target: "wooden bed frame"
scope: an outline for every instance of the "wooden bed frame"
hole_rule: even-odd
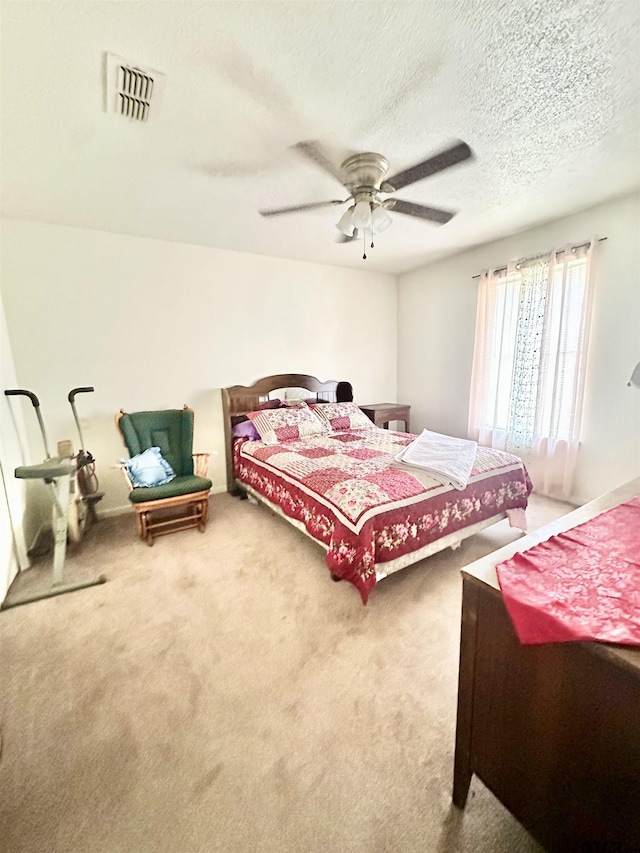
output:
[[[258,409],[260,404],[268,400],[273,391],[291,388],[302,388],[307,390],[319,400],[335,403],[338,381],[334,380],[323,382],[313,376],[304,374],[277,374],[260,379],[249,386],[236,385],[222,389],[222,398],[226,456],[227,491],[238,494],[238,487],[233,476],[232,431],[234,419]]]

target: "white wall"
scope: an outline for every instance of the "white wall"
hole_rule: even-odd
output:
[[[27,445],[21,410],[12,407],[3,393],[0,402],[0,603],[3,599],[19,568],[29,567],[25,543],[25,528],[26,486],[25,481],[14,478],[14,469],[24,462],[23,450]],[[0,385],[2,389],[17,388],[17,382],[2,299],[0,293]],[[36,535],[37,526],[33,523],[30,530],[27,524],[27,534]]]
[[[393,276],[86,230],[6,219],[2,221],[2,291],[10,344],[3,340],[3,387],[16,383],[38,393],[51,447],[61,438],[78,439],[66,395],[74,385],[95,385],[96,393],[77,398],[87,446],[97,458],[100,481],[107,494],[98,509],[104,513],[128,508],[124,483],[110,466],[125,453],[112,420],[116,410],[191,405],[196,409],[196,447],[220,451],[210,468],[215,491],[225,487],[220,388],[279,372],[303,372],[353,382],[357,401],[396,400],[411,403],[413,431],[425,426],[458,435],[466,433],[477,289],[476,274],[483,268],[597,234],[609,237],[599,250],[582,443],[576,479],[575,501],[584,501],[640,473],[640,392],[625,385],[640,354],[640,262],[638,248],[640,197],[635,194],[443,260],[394,280]],[[41,460],[44,452],[32,407],[26,402],[11,407],[27,424],[29,462]],[[26,519],[27,542],[48,514],[35,488],[26,505],[39,517]],[[4,369],[12,350],[16,370],[8,380]],[[3,471],[15,466],[15,451]]]
[[[633,367],[640,358],[640,256],[639,251],[640,195],[634,193],[582,212],[442,260],[398,278],[398,400],[412,404],[412,431],[428,428],[461,436],[466,436],[478,279],[471,278],[485,268],[500,266],[510,260],[591,238],[595,234],[609,238],[599,244],[595,275],[595,292],[585,394],[582,435],[574,489],[575,502],[585,502],[640,473],[640,392],[626,386]]]
[[[220,388],[231,384],[248,384],[263,376],[283,372],[309,373],[321,379],[349,380],[360,403],[396,398],[396,353],[397,303],[395,276],[340,268],[88,230],[6,219],[2,223],[3,252],[1,284],[18,381],[39,396],[50,445],[68,437],[78,446],[78,437],[66,393],[75,386],[94,385],[95,393],[78,396],[76,403],[86,444],[97,460],[100,485],[107,493],[98,507],[99,514],[129,506],[121,473],[108,468],[126,454],[112,419],[121,406],[129,411],[191,405],[196,411],[196,449],[219,451],[210,468],[215,490],[225,490],[225,470]],[[44,458],[36,420],[27,401],[24,410],[33,462]]]

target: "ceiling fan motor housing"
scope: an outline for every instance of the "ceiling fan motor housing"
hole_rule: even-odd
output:
[[[345,177],[343,182],[355,197],[358,192],[374,192],[379,191],[381,182],[389,168],[389,164],[385,157],[376,153],[369,152],[354,155],[346,159],[341,167]]]

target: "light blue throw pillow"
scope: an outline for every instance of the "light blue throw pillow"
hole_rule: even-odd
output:
[[[176,476],[172,468],[162,455],[159,447],[152,447],[139,454],[127,460],[122,460],[132,484],[135,488],[142,487],[153,487],[163,485],[170,482]]]

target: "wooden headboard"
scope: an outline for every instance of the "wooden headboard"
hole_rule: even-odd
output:
[[[336,392],[338,381],[333,380],[322,382],[313,376],[302,374],[279,374],[261,378],[249,386],[236,385],[222,389],[222,396],[226,457],[227,491],[235,491],[232,458],[232,432],[233,418],[258,409],[260,404],[269,399],[269,395],[275,390],[291,388],[302,388],[307,390],[318,399],[330,402],[336,401]]]

